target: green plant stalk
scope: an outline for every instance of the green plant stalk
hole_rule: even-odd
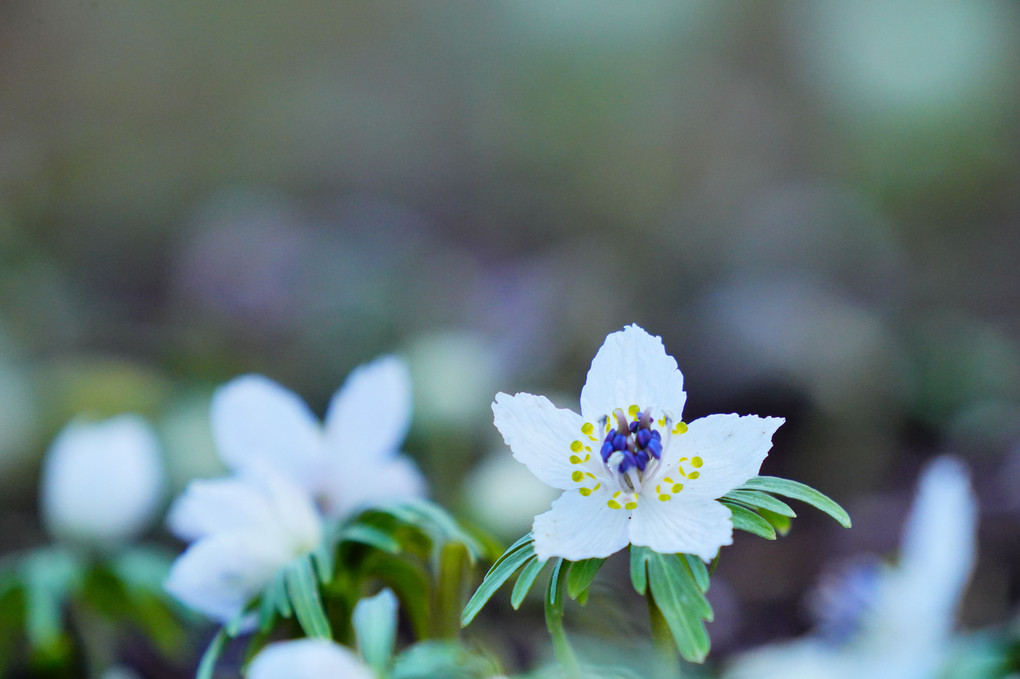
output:
[[[550,576],[548,592],[545,601],[545,616],[547,628],[551,637],[554,653],[564,670],[564,676],[570,679],[581,679],[581,672],[579,662],[568,640],[563,623],[564,612],[565,586],[568,569],[562,567],[564,561],[558,560]]]
[[[658,679],[676,679],[681,676],[678,654],[672,634],[661,611],[655,601],[651,591],[648,591],[646,597],[649,612],[650,628],[654,659],[654,676]]]

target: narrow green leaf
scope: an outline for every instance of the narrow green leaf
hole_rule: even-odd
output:
[[[298,621],[307,636],[315,638],[330,639],[332,635],[330,626],[324,611],[318,589],[318,583],[309,557],[305,556],[293,562],[286,567],[285,577],[287,594]]]
[[[443,638],[456,638],[458,634],[460,615],[462,608],[465,584],[471,572],[472,557],[468,548],[464,543],[454,541],[445,543],[438,552],[438,567],[434,577],[435,581],[434,594],[432,601],[432,618],[433,636]]]
[[[740,505],[728,502],[721,502],[731,510],[732,514],[732,521],[734,528],[755,534],[766,539],[772,540],[776,539],[776,534],[774,529],[771,524],[756,513]]]
[[[485,546],[474,536],[466,530],[443,508],[427,500],[421,499],[411,499],[380,508],[398,519],[418,528],[432,537],[433,541],[444,542],[454,541],[463,543],[468,549],[472,559],[478,558],[485,553]]]
[[[768,476],[758,476],[746,482],[740,489],[759,490],[777,494],[804,502],[811,505],[829,515],[846,528],[850,528],[852,524],[850,517],[844,509],[834,501],[822,493],[804,484],[792,480]]]
[[[525,565],[516,581],[511,594],[511,604],[514,609],[517,610],[532,587],[536,578],[546,565],[546,561],[539,561],[536,556],[524,564]]]
[[[311,553],[311,559],[314,566],[316,574],[320,583],[324,585],[329,583],[332,580],[335,567],[335,552],[333,542],[324,542]]]
[[[57,643],[62,633],[63,605],[69,594],[82,579],[82,565],[67,552],[58,548],[43,548],[31,554],[21,563],[26,611],[26,631],[30,645],[37,650]]]
[[[587,590],[596,575],[606,560],[605,558],[592,558],[576,562],[571,563],[567,581],[567,594],[573,599],[577,600],[579,595]]]
[[[707,592],[710,585],[710,576],[705,564],[698,556],[687,554],[682,554],[681,556],[685,562],[701,592]]]
[[[758,513],[766,520],[770,523],[779,535],[783,536],[787,535],[792,525],[792,520],[790,517],[774,513],[766,509],[758,509]]]
[[[560,558],[555,558],[553,565],[553,569],[550,575],[549,586],[547,592],[547,605],[554,610],[559,610],[562,614],[563,604],[562,598],[563,584],[563,580],[568,572],[563,569],[564,560]]]
[[[352,621],[360,653],[365,660],[379,676],[383,676],[392,658],[397,627],[397,600],[391,589],[384,589],[375,596],[361,599],[355,606],[352,616]]]
[[[529,532],[517,540],[498,557],[490,568],[490,572],[503,561],[517,551],[532,543],[533,541],[533,535]]]
[[[398,540],[385,531],[376,527],[360,523],[353,523],[344,527],[338,534],[338,541],[356,542],[370,546],[389,553],[396,554],[400,553],[401,546]]]
[[[630,573],[633,587],[638,594],[645,596],[647,589],[647,570],[646,563],[652,551],[645,547],[631,545],[630,550]]]
[[[195,679],[212,679],[216,663],[226,647],[229,637],[224,629],[220,629],[212,639],[203,654],[197,668],[196,672]]]
[[[650,592],[669,629],[682,656],[692,662],[703,662],[710,647],[710,639],[701,619],[712,619],[712,610],[689,570],[679,556],[653,553],[647,557],[648,577]]]
[[[480,585],[465,607],[461,615],[461,627],[467,626],[496,591],[527,561],[534,556],[534,548],[529,534],[527,541],[523,542],[520,540],[502,555],[488,572]]]
[[[760,491],[744,490],[731,490],[721,499],[730,500],[742,504],[752,509],[766,509],[774,513],[791,518],[795,518],[796,514],[792,508],[784,502],[766,493]]]

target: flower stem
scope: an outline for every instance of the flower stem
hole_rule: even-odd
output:
[[[650,627],[654,659],[654,676],[658,679],[676,679],[681,676],[678,654],[672,634],[662,613],[655,601],[651,591],[646,596],[649,611]]]
[[[579,663],[566,635],[563,623],[564,610],[565,584],[569,568],[563,568],[563,559],[557,559],[549,580],[549,585],[545,603],[545,615],[547,628],[551,636],[554,652],[564,671],[564,676],[570,679],[581,679],[581,673]]]

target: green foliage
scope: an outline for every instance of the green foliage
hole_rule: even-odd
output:
[[[467,626],[501,586],[529,561],[535,559],[533,539],[530,533],[521,538],[505,551],[493,564],[483,579],[480,585],[465,607],[461,615],[461,626]]]
[[[763,491],[798,500],[809,504],[830,516],[846,528],[850,528],[852,524],[850,517],[845,510],[830,498],[818,491],[804,484],[791,480],[768,476],[759,476],[749,480],[738,490],[748,490]],[[782,513],[771,507],[765,507],[773,512]]]
[[[392,660],[397,630],[397,603],[392,591],[385,590],[373,597],[361,599],[355,606],[352,617],[352,623],[361,655],[377,674],[382,675]]]
[[[646,595],[646,584],[655,605],[667,624],[677,648],[685,659],[694,662],[703,662],[710,648],[710,639],[702,621],[712,621],[714,613],[704,594],[707,588],[702,588],[692,570],[688,564],[688,558],[674,554],[661,554],[644,547],[631,546],[631,567],[632,581],[640,594]]]

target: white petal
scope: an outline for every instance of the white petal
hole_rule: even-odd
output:
[[[315,547],[321,538],[321,522],[311,498],[305,490],[283,477],[264,468],[261,473],[250,473],[243,476],[212,480],[199,480],[192,482],[181,497],[176,500],[169,513],[168,525],[173,533],[184,540],[198,539],[208,535],[229,532],[242,532],[271,533],[277,541],[291,545],[287,550],[296,554]]]
[[[672,436],[669,445],[669,459],[671,463],[681,457],[693,458],[700,457],[704,464],[698,471],[699,477],[685,482],[684,495],[707,499],[718,498],[757,475],[761,465],[772,445],[771,438],[778,428],[785,420],[781,418],[720,414],[701,418],[690,423],[687,433]],[[684,462],[684,470],[690,472],[693,468]]]
[[[356,655],[346,648],[331,641],[320,639],[301,639],[289,641],[277,642],[268,645],[255,656],[248,669],[247,679],[375,679],[374,674]]]
[[[254,465],[267,465],[311,490],[317,485],[322,455],[322,435],[321,428],[311,410],[297,395],[261,375],[247,375],[235,379],[219,389],[213,396],[211,407],[211,421],[214,439],[223,462],[234,471],[250,468]]]
[[[158,442],[151,428],[140,416],[123,415],[96,423],[73,422],[65,427],[51,446],[44,465],[41,492],[42,514],[51,533],[62,539],[107,544],[128,540],[144,530],[153,518],[160,501],[164,478]]]
[[[641,496],[630,523],[630,541],[636,545],[646,546],[655,551],[663,553],[684,553],[696,555],[707,562],[716,556],[720,547],[732,543],[732,525],[730,509],[713,500],[699,500],[675,497],[665,503],[652,496]]]
[[[516,459],[526,465],[535,476],[550,486],[561,489],[575,488],[578,484],[570,479],[575,468],[570,462],[571,442],[585,438],[581,432],[582,418],[570,410],[556,408],[547,398],[526,393],[519,393],[513,396],[501,392],[497,394],[492,406],[494,422]]]
[[[186,605],[222,623],[228,622],[243,610],[244,606],[267,586],[278,571],[293,557],[286,547],[263,534],[246,532],[213,535],[196,542],[175,560],[165,584],[166,590]]]
[[[674,358],[666,354],[660,337],[652,336],[636,325],[628,325],[623,330],[608,335],[592,362],[581,396],[581,412],[585,419],[592,422],[611,413],[616,408],[627,409],[631,404],[643,408],[651,407],[668,411],[674,419],[680,420],[686,397],[683,387],[683,377]]]
[[[847,663],[834,647],[818,640],[808,638],[800,640],[760,647],[740,655],[728,665],[722,676],[726,679],[839,679],[864,676],[859,667],[854,668],[852,663]]]
[[[865,623],[871,645],[877,646],[884,640],[892,639],[897,648],[935,657],[954,626],[956,609],[970,576],[976,556],[977,508],[967,469],[958,459],[943,457],[932,461],[925,470],[905,529],[897,567],[889,572],[880,584],[873,613]]]
[[[559,557],[574,561],[590,558],[607,557],[628,545],[628,525],[630,521],[630,512],[622,509],[610,509],[606,502],[609,495],[599,492],[585,498],[576,491],[567,491],[553,502],[550,511],[535,517],[533,525],[534,547],[539,559]]]
[[[390,457],[397,453],[406,436],[411,423],[412,407],[412,389],[410,373],[404,361],[394,356],[384,356],[352,371],[341,388],[334,395],[327,412],[326,421],[327,454],[331,460],[343,460],[350,464],[372,465],[376,460]]]
[[[328,484],[324,490],[322,498],[326,514],[332,518],[343,518],[362,508],[384,501],[405,498],[416,498],[426,496],[426,484],[424,478],[413,461],[404,456],[364,465],[350,463],[343,467],[335,468],[329,473]]]
[[[211,480],[196,480],[191,482],[182,494],[174,502],[168,514],[167,523],[170,530],[181,540],[193,541],[217,532],[258,530],[260,526],[273,525],[276,521],[263,495],[258,488],[236,477]]]

